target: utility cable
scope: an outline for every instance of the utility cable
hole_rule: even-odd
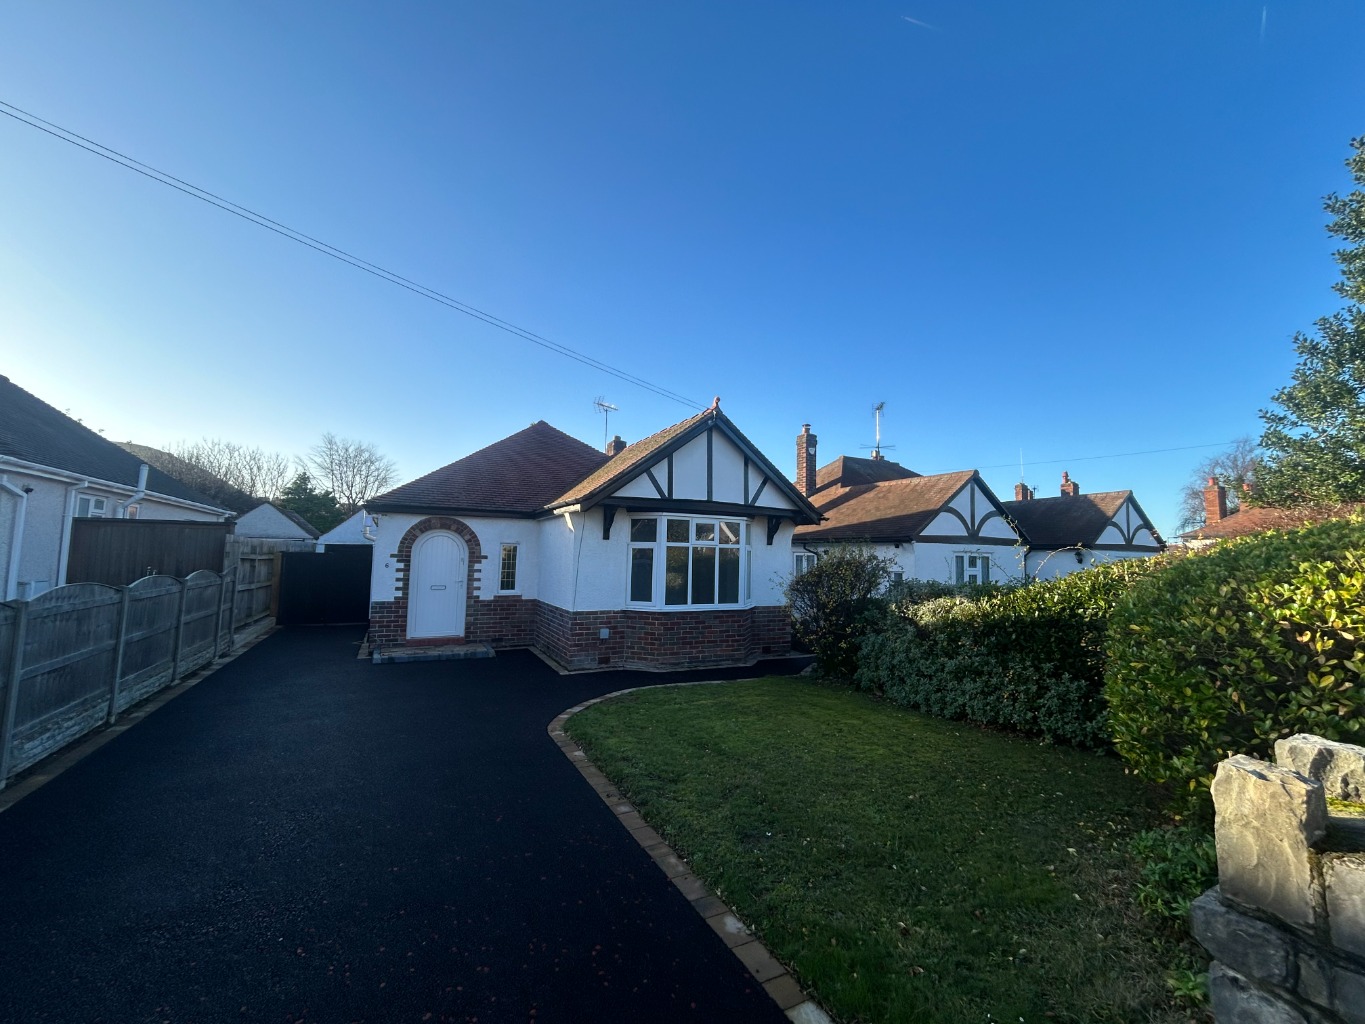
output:
[[[591,356],[542,336],[323,241],[95,141],[80,135],[0,99],[0,113],[22,123],[245,220],[385,281],[585,365],[672,401],[698,410],[704,405],[676,392],[609,365]]]

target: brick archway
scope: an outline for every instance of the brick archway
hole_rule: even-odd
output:
[[[466,613],[465,636],[471,636],[471,628],[477,620],[478,603],[475,598],[481,574],[481,564],[485,558],[477,535],[464,521],[448,516],[431,516],[418,521],[405,532],[395,551],[395,595],[392,600],[371,603],[371,639],[378,644],[385,645],[431,642],[407,638],[407,623],[413,546],[421,536],[432,531],[447,531],[461,538],[468,551],[467,582],[465,599]]]

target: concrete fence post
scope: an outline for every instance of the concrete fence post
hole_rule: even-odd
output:
[[[172,686],[180,677],[180,667],[182,663],[185,620],[187,587],[185,580],[177,580],[179,587],[179,598],[177,606],[175,635],[173,646],[173,655],[171,681]]]
[[[117,707],[123,668],[127,637],[131,589],[126,586],[122,588],[120,607],[118,631],[109,705],[106,719],[108,724],[113,724],[117,716]]]
[[[27,619],[30,601],[17,602],[17,614],[14,624],[13,647],[10,659],[8,686],[3,708],[3,715],[0,719],[0,789],[4,788],[8,781],[13,760],[13,744],[19,693],[23,668],[23,654]]]

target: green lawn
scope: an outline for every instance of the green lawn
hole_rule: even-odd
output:
[[[1115,843],[1154,819],[1153,799],[1115,760],[932,719],[803,679],[771,678],[753,682],[655,689],[592,707],[569,720],[569,732],[682,856],[742,916],[828,1010],[847,1022],[1181,1021],[1188,1018],[1168,1004],[1163,950],[1131,907],[1132,866]]]

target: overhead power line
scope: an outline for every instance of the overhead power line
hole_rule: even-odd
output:
[[[401,275],[154,167],[4,101],[0,99],[0,113],[30,127],[94,154],[155,181],[385,281],[556,353],[672,401],[697,410],[705,405],[671,390],[619,369],[577,350],[547,338]]]
[[[1035,466],[1072,463],[1176,452],[1215,447],[1229,447],[1236,442],[1225,442],[1202,444],[1159,449],[1154,449],[1131,452],[1079,457],[1067,459],[1029,460],[1029,465]],[[1013,468],[1017,463],[1009,463],[976,467],[980,469]]]

